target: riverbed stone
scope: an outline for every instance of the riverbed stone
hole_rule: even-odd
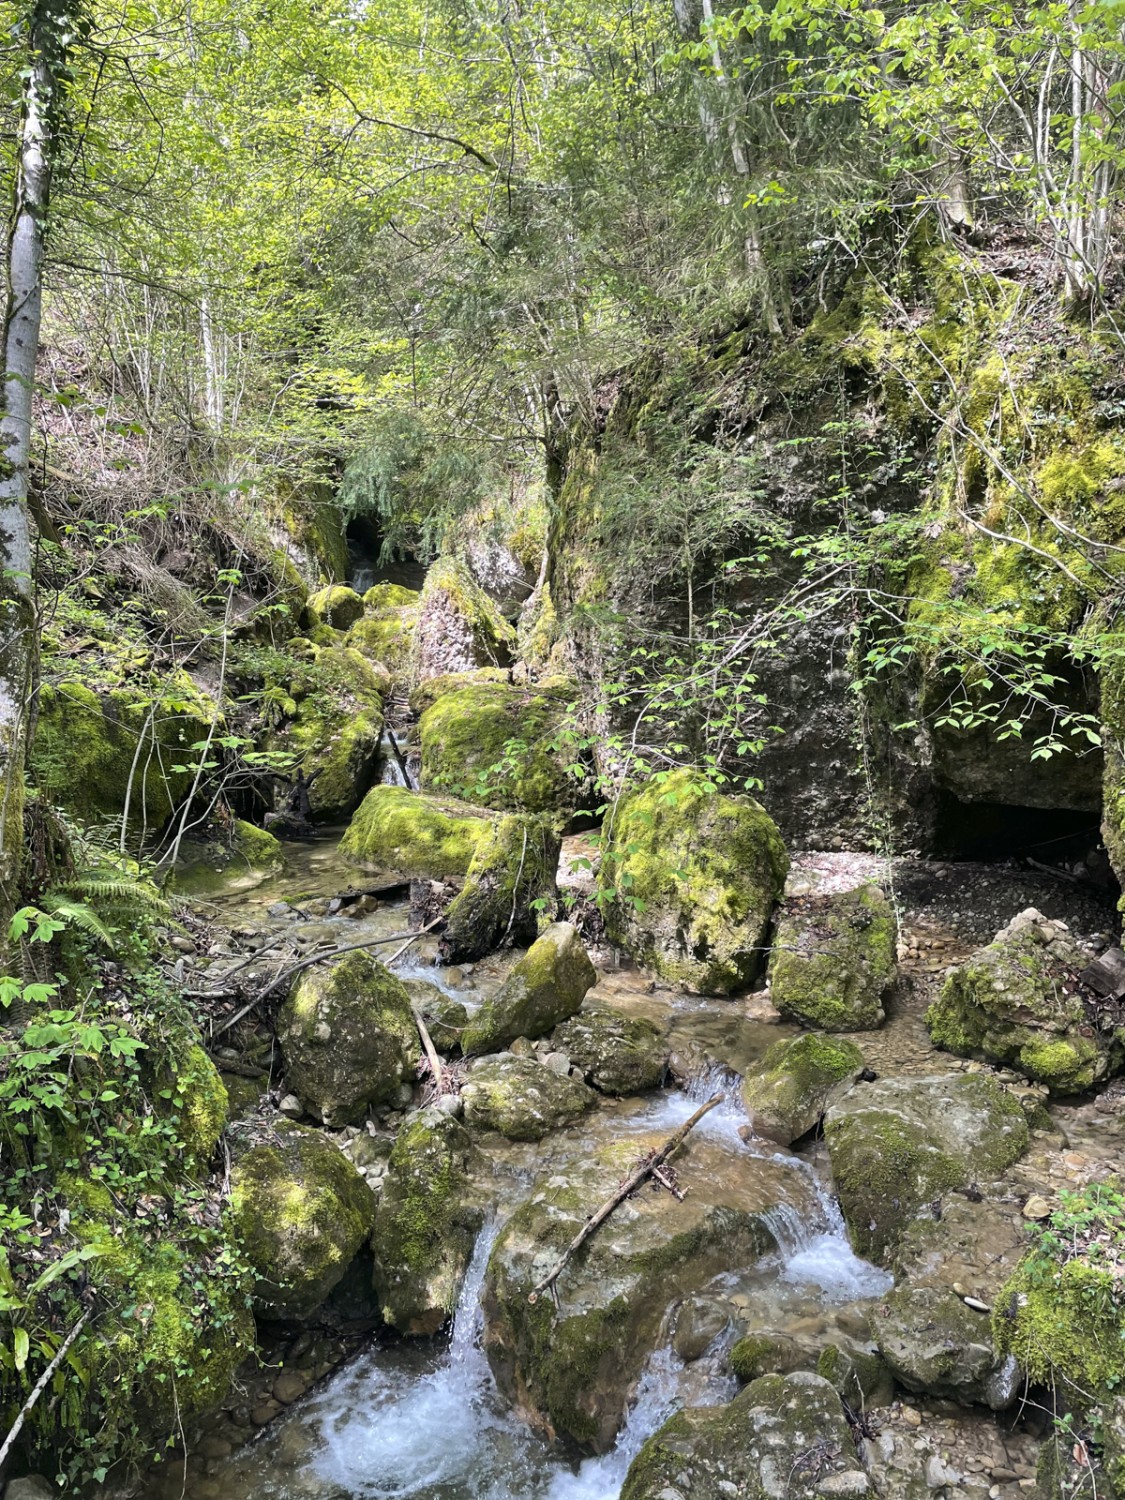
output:
[[[607,1006],[584,1006],[580,1011],[555,1029],[551,1044],[564,1053],[592,1086],[604,1094],[622,1096],[642,1093],[660,1086],[667,1072],[668,1048],[664,1034],[656,1024],[642,1017],[631,1016]]]
[[[408,992],[400,980],[370,955],[357,951],[331,963],[306,970],[278,1016],[277,1031],[285,1063],[287,1085],[311,1116],[335,1127],[359,1122],[369,1108],[394,1105],[402,1086],[413,1079],[421,1050]]]
[[[849,891],[792,897],[784,903],[778,920],[771,953],[768,976],[771,1001],[783,1015],[808,1026],[836,1032],[876,1029],[885,1019],[884,1000],[895,976],[897,925],[893,907],[879,887],[867,883]]]
[[[494,1130],[513,1140],[536,1141],[556,1130],[572,1125],[596,1103],[596,1095],[580,1081],[560,1073],[540,1061],[503,1054],[477,1060],[461,1090],[467,1124],[475,1129]]]
[[[382,872],[391,871],[416,879],[441,880],[467,875],[478,843],[490,832],[493,814],[453,798],[416,792],[400,787],[380,784],[369,791],[352,819],[339,846],[342,856],[355,864]]]
[[[743,1078],[742,1096],[755,1135],[786,1146],[813,1128],[819,1122],[832,1099],[844,1093],[864,1068],[863,1054],[853,1042],[810,1032],[797,1038],[780,1040],[767,1050],[759,1066]]]
[[[986,1074],[956,1074],[939,1076],[890,1078],[856,1086],[827,1110],[825,1132],[835,1185],[853,1244],[860,1254],[884,1263],[919,1210],[953,1189],[994,1179],[1023,1153],[1030,1139],[1026,1118],[1017,1100]]]
[[[463,1036],[463,1050],[466,1055],[477,1055],[502,1048],[519,1037],[538,1038],[577,1012],[598,977],[574,926],[560,921],[549,926],[522,958],[517,961],[494,996],[485,1002],[472,1018]]]
[[[405,979],[404,983],[414,1005],[420,1013],[429,1031],[436,1050],[446,1056],[460,1052],[462,1035],[470,1016],[464,1004],[440,989],[436,984],[421,979]]]
[[[447,961],[476,961],[504,945],[521,946],[534,942],[541,928],[553,917],[557,903],[556,875],[561,845],[557,832],[542,818],[514,814],[498,818],[477,843],[461,890],[450,904],[442,937],[442,954]]]
[[[987,1313],[969,1308],[955,1292],[932,1287],[916,1287],[906,1284],[894,1289],[872,1313],[871,1330],[880,1352],[896,1379],[910,1391],[955,1401],[965,1405],[983,1404],[999,1412],[1012,1404],[1021,1386],[1022,1373],[1014,1356],[996,1350]]]
[[[681,769],[620,800],[608,825],[599,878],[606,899],[605,916],[608,937],[662,977],[703,994],[723,995],[750,984],[761,971],[769,923],[788,870],[788,858],[780,833],[763,807],[751,798],[725,796],[701,773]]]

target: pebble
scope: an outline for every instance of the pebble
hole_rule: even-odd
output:
[[[460,1118],[464,1112],[464,1104],[460,1094],[442,1094],[436,1102],[436,1107],[442,1114],[452,1118]]]
[[[570,1072],[571,1064],[567,1054],[557,1051],[546,1053],[542,1058],[543,1065],[560,1077],[568,1077]]]
[[[273,1384],[272,1393],[275,1399],[285,1405],[291,1404],[302,1396],[307,1388],[308,1382],[304,1375],[296,1371],[283,1371],[277,1378]]]
[[[279,1110],[282,1115],[290,1119],[300,1119],[304,1112],[299,1098],[293,1094],[287,1094],[280,1100]]]
[[[938,1455],[934,1454],[928,1460],[925,1467],[926,1484],[931,1489],[939,1489],[958,1484],[962,1478],[959,1472],[943,1461]]]
[[[253,1407],[250,1415],[250,1419],[253,1426],[259,1428],[266,1426],[271,1422],[281,1409],[280,1403],[270,1400]]]
[[[1052,1212],[1051,1205],[1042,1195],[1034,1194],[1025,1203],[1022,1210],[1023,1218],[1030,1220],[1038,1221],[1048,1218]]]
[[[903,1405],[901,1412],[902,1419],[908,1426],[915,1427],[920,1427],[922,1423],[921,1413],[911,1406]]]
[[[213,1434],[205,1437],[198,1443],[197,1452],[202,1458],[213,1460],[226,1458],[233,1452],[233,1446],[229,1441],[217,1435]]]

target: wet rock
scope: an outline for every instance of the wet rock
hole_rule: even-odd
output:
[[[879,888],[869,883],[847,891],[789,899],[781,909],[768,968],[771,1000],[783,1015],[826,1031],[874,1030],[885,1020],[883,1001],[895,977],[897,926],[893,907]]]
[[[699,1358],[730,1326],[730,1305],[710,1297],[687,1298],[676,1317],[673,1347],[678,1357],[687,1364]]]
[[[856,1086],[828,1110],[824,1126],[835,1185],[854,1245],[860,1254],[884,1262],[919,1209],[957,1187],[995,1178],[1025,1151],[1030,1134],[1020,1104],[985,1074],[956,1074],[936,1077],[901,1077]]]
[[[668,1049],[662,1031],[651,1021],[602,1006],[590,1006],[555,1028],[552,1044],[568,1055],[573,1065],[581,1071],[587,1082],[603,1093],[616,1096],[637,1094],[661,1086],[667,1070]]]
[[[341,855],[357,865],[380,871],[392,870],[415,879],[438,880],[466,875],[478,844],[491,828],[492,814],[454,798],[424,794],[389,785],[372,787],[353,817],[339,846]]]
[[[282,1098],[278,1107],[281,1114],[290,1119],[297,1120],[301,1118],[304,1113],[304,1109],[299,1098],[295,1094],[287,1093]]]
[[[925,1019],[935,1044],[949,1051],[1003,1063],[1063,1094],[1079,1092],[1106,1077],[1122,1061],[1122,1044],[1115,1032],[1102,1032],[1092,1024],[1076,978],[1091,956],[1074,941],[1064,924],[1051,921],[1031,907],[1012,920],[993,940],[950,974]]]
[[[261,1318],[300,1319],[314,1312],[343,1277],[351,1261],[371,1230],[376,1203],[365,1181],[343,1154],[321,1132],[278,1118],[273,1124],[237,1125],[232,1128],[231,1210],[254,1276],[253,1308]]]
[[[461,961],[478,959],[507,943],[516,946],[534,942],[543,921],[553,915],[557,904],[556,875],[560,849],[559,837],[544,819],[515,815],[499,818],[477,844],[462,888],[449,906],[441,948],[445,957]]]
[[[620,1500],[727,1500],[740,1495],[806,1500],[832,1496],[853,1500],[875,1495],[874,1489],[858,1461],[839,1395],[826,1380],[805,1371],[786,1375],[770,1375],[755,1381],[725,1407],[689,1409],[676,1414],[643,1446],[629,1469]]]
[[[572,1124],[596,1103],[596,1095],[582,1083],[535,1060],[503,1054],[478,1060],[461,1090],[466,1122],[476,1129],[496,1130],[510,1139],[532,1141]]]
[[[476,1153],[466,1127],[439,1109],[431,1107],[416,1114],[400,1131],[390,1156],[372,1235],[374,1259],[373,1283],[386,1321],[404,1333],[422,1335],[436,1334],[453,1311],[483,1217],[470,1192],[470,1172]]]
[[[57,1500],[58,1490],[47,1480],[38,1476],[30,1475],[9,1480],[4,1491],[5,1500]]]
[[[863,1055],[854,1043],[812,1033],[792,1039],[783,1039],[768,1049],[759,1067],[744,1077],[742,1089],[743,1100],[755,1135],[787,1145],[815,1127],[833,1098],[838,1097],[856,1080],[864,1065]]]
[[[763,948],[773,908],[784,886],[789,861],[780,834],[765,810],[752,799],[723,796],[700,774],[686,770],[677,772],[618,803],[599,875],[603,890],[615,893],[605,913],[609,938],[659,975],[705,994],[726,994],[753,981],[761,969]]]
[[[402,1086],[412,1080],[421,1050],[407,989],[390,971],[367,954],[357,951],[327,965],[306,969],[278,1016],[277,1031],[285,1063],[287,1084],[308,1113],[330,1125],[339,1126],[360,1121],[369,1107],[396,1104]]]
[[[308,1387],[308,1377],[299,1371],[283,1371],[274,1382],[272,1388],[272,1394],[275,1400],[284,1405],[292,1404],[304,1394]]]
[[[538,1038],[578,1011],[588,990],[596,983],[596,973],[574,927],[567,923],[553,923],[511,970],[496,994],[471,1018],[461,1040],[465,1055],[476,1055],[502,1048],[518,1037]]]
[[[734,1344],[729,1359],[731,1370],[744,1385],[770,1374],[788,1374],[796,1370],[811,1370],[815,1368],[816,1356],[796,1340],[786,1335],[756,1332],[745,1335]]]
[[[982,1404],[998,1411],[1012,1405],[1023,1377],[1014,1357],[995,1350],[988,1315],[969,1309],[957,1294],[936,1288],[916,1288],[906,1285],[895,1289],[875,1311],[870,1324],[880,1352],[899,1383],[913,1392],[951,1399],[965,1405]]]
[[[830,1344],[822,1351],[816,1365],[816,1372],[830,1382],[849,1408],[856,1412],[891,1404],[895,1396],[894,1382],[888,1364],[877,1351],[870,1348],[845,1347],[839,1344]]]
[[[449,1055],[460,1051],[462,1034],[468,1022],[468,1011],[463,1004],[428,981],[413,979],[404,982],[414,1004],[420,1010],[437,1052]]]

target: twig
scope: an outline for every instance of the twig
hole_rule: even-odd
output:
[[[387,724],[385,731],[389,741],[396,761],[403,777],[406,790],[417,790],[412,780],[405,760],[392,729]]]
[[[24,1404],[0,1447],[0,1470],[1,1472],[11,1449],[21,1432],[26,1419],[34,1408],[91,1315],[88,1308],[69,1331],[60,1347],[43,1372]]]
[[[442,1063],[437,1053],[419,1007],[415,1005],[412,1010],[415,1021],[430,1068],[437,1092],[440,1096],[443,1089],[444,1076]]]
[[[443,918],[438,917],[418,931],[410,933],[395,933],[385,937],[369,939],[359,942],[341,946],[306,958],[284,970],[257,994],[256,1001],[266,998],[287,979],[318,963],[326,961],[350,952],[374,947],[403,938],[407,938],[407,946],[428,931]]]
[[[445,919],[439,915],[417,932],[411,935],[403,944],[387,961],[388,967],[395,963],[419,937],[427,933]]]
[[[533,1306],[545,1290],[554,1290],[554,1284],[571,1257],[609,1217],[617,1206],[628,1197],[674,1153],[697,1123],[711,1110],[723,1102],[724,1095],[718,1093],[700,1107],[664,1144],[654,1155],[637,1168],[589,1220],[570,1243],[553,1269],[529,1294],[528,1300]]]

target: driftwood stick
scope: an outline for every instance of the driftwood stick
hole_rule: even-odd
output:
[[[405,758],[398,744],[397,739],[393,731],[388,725],[385,731],[389,740],[394,756],[403,777],[406,789],[411,790],[417,790],[410,775]]]
[[[43,1372],[23,1405],[0,1447],[0,1472],[4,1464],[28,1417],[45,1391],[51,1380],[90,1317],[88,1309],[71,1328],[56,1353]]]
[[[419,1006],[415,1005],[412,1010],[416,1024],[431,1071],[438,1094],[442,1092],[444,1078],[443,1067],[423,1017]]]
[[[409,936],[399,949],[386,961],[388,967],[394,964],[409,948],[418,938],[427,933],[444,920],[444,916],[439,915],[418,931]]]
[[[258,993],[254,1000],[259,1001],[267,997],[287,979],[318,963],[326,961],[351,952],[376,947],[406,937],[410,943],[430,929],[438,919],[434,922],[416,932],[408,933],[399,932],[380,938],[373,938],[320,952],[306,958],[284,970]]]
[[[627,1198],[675,1152],[698,1122],[712,1109],[723,1102],[723,1094],[717,1094],[700,1107],[664,1144],[653,1156],[634,1171],[586,1223],[568,1246],[549,1274],[529,1293],[528,1302],[534,1305],[542,1293],[549,1289],[553,1291],[556,1280],[572,1256],[610,1216],[617,1206]]]

